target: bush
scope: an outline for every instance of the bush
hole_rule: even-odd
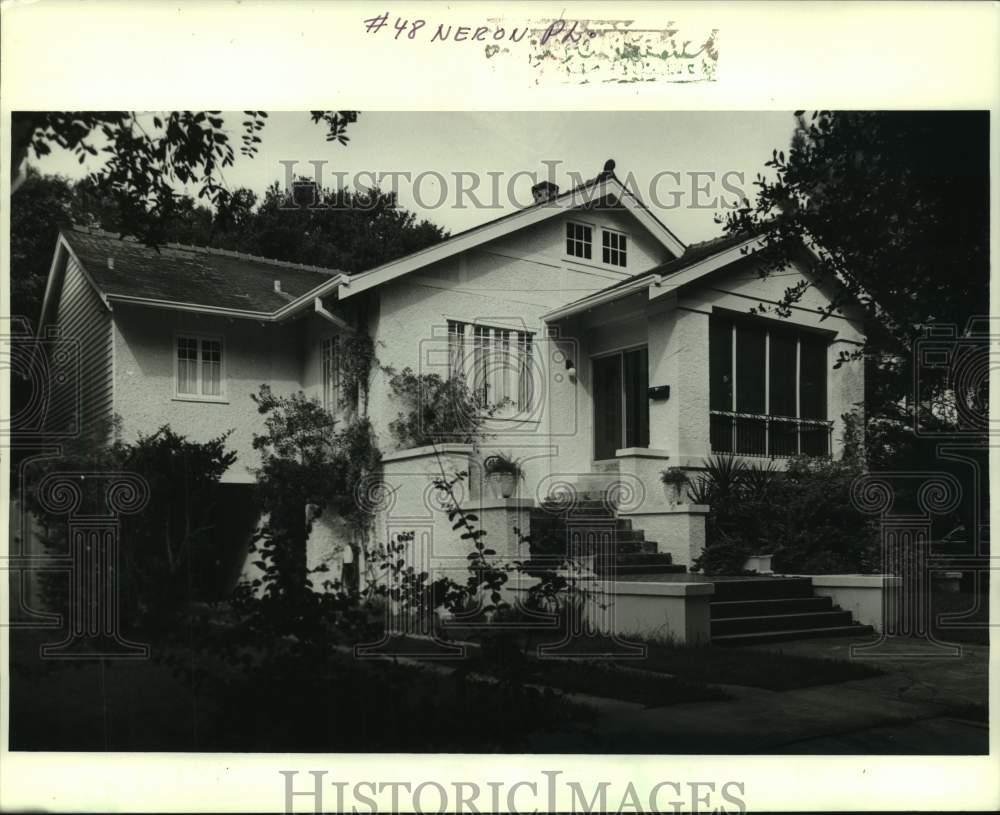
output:
[[[787,472],[778,472],[772,463],[749,466],[730,455],[713,457],[688,492],[692,501],[711,505],[706,527],[706,549],[692,566],[709,574],[740,574],[747,555],[773,553],[772,567],[778,572],[827,573],[876,571],[880,566],[877,522],[853,508],[850,497],[851,484],[863,469],[853,457],[839,460],[803,457],[790,460]]]
[[[119,579],[122,617],[148,630],[160,630],[172,623],[185,604],[206,594],[202,584],[214,562],[220,560],[220,537],[216,533],[221,475],[236,461],[236,454],[225,450],[226,434],[204,443],[191,442],[165,425],[150,436],[140,436],[135,443],[94,444],[46,462],[46,472],[87,471],[95,476],[87,479],[79,513],[105,513],[105,483],[100,473],[130,472],[141,476],[148,483],[149,501],[145,508],[134,515],[121,515],[119,542],[121,555]],[[43,544],[55,553],[68,552],[67,517],[49,515],[38,502],[38,496],[30,491],[25,498],[45,530]],[[58,610],[66,610],[68,586],[65,574],[47,578],[43,584],[47,600]],[[42,478],[33,476],[32,483],[39,484]]]

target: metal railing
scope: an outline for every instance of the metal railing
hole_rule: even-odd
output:
[[[713,410],[710,413],[710,438],[712,453],[733,453],[738,455],[768,457],[786,457],[800,455],[827,456],[831,454],[833,421],[827,420],[817,420]]]

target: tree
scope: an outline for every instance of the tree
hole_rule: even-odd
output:
[[[446,236],[446,231],[426,220],[418,220],[415,214],[399,205],[395,193],[381,191],[378,187],[366,190],[328,189],[313,192],[309,200],[319,200],[325,205],[321,208],[298,207],[290,204],[286,194],[276,183],[268,188],[258,206],[249,191],[239,191],[232,199],[240,206],[221,209],[209,244],[268,257],[338,269],[351,273],[366,270],[437,243]]]
[[[174,111],[162,114],[142,114],[132,111],[62,112],[31,111],[12,114],[12,189],[15,193],[24,180],[24,164],[30,153],[39,158],[50,153],[53,145],[69,150],[82,162],[106,153],[107,161],[89,176],[94,185],[118,204],[121,230],[154,245],[166,241],[165,222],[174,211],[179,187],[188,184],[198,187],[198,199],[206,199],[217,209],[225,208],[231,197],[221,172],[235,161],[235,152],[221,111]],[[328,141],[347,143],[346,128],[358,119],[355,111],[310,111],[312,122],[326,125]],[[251,159],[257,153],[268,114],[263,111],[244,111],[240,152]]]
[[[777,273],[802,254],[803,241],[812,244],[820,258],[811,264],[817,280],[842,284],[828,310],[829,314],[852,301],[861,305],[867,319],[868,344],[863,352],[871,362],[872,401],[885,408],[908,395],[912,385],[912,345],[928,325],[953,325],[963,332],[969,318],[983,313],[988,305],[989,149],[988,114],[976,112],[813,112],[809,118],[797,111],[797,126],[788,154],[776,149],[766,166],[775,171],[776,179],[757,178],[758,198],[725,216],[727,233],[760,233],[764,245],[759,254],[762,275]],[[777,309],[780,315],[801,299],[805,289],[799,286],[788,289]],[[839,365],[855,355],[842,354]]]

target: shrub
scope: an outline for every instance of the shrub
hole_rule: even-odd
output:
[[[130,472],[141,476],[148,483],[149,502],[139,513],[120,517],[119,545],[121,554],[119,580],[122,618],[148,629],[161,630],[173,622],[186,603],[206,593],[201,583],[219,557],[220,536],[216,532],[221,476],[236,461],[236,454],[225,449],[227,434],[203,443],[193,442],[165,426],[129,445],[118,440],[111,444],[96,443],[45,463],[46,472],[87,471],[95,475],[87,480],[79,513],[105,513],[105,485],[100,473]],[[32,491],[25,498],[44,529],[43,545],[54,552],[65,553],[68,549],[66,517],[47,514]],[[42,583],[48,600],[56,609],[65,610],[68,590],[65,575],[48,578]],[[39,484],[42,478],[31,478],[32,483]]]
[[[850,496],[851,484],[863,469],[854,458],[836,459],[800,457],[790,460],[786,473],[779,472],[772,463],[747,465],[731,455],[713,457],[688,491],[693,502],[710,504],[706,527],[706,549],[692,566],[709,574],[740,574],[745,557],[758,553],[773,553],[773,568],[780,572],[822,573],[872,571],[879,568],[878,524],[852,507]]]
[[[257,494],[265,520],[258,533],[258,540],[264,542],[257,565],[264,569],[266,592],[276,595],[292,594],[309,587],[305,557],[305,548],[311,521],[306,519],[306,507],[311,504],[318,514],[331,508],[359,529],[365,529],[370,521],[370,510],[355,498],[356,487],[380,466],[381,457],[368,418],[361,418],[342,424],[317,401],[299,392],[290,396],[275,396],[267,385],[262,385],[253,398],[264,418],[265,432],[254,436],[253,447],[261,452],[262,464],[257,470]]]

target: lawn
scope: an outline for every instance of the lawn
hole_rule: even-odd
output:
[[[771,652],[765,660],[757,653],[736,649],[676,645],[671,641],[624,637],[628,641],[645,646],[645,657],[620,660],[619,666],[664,674],[679,680],[677,688],[704,686],[709,683],[738,685],[781,691],[862,679],[881,674],[880,670],[866,663],[812,658]],[[582,677],[583,671],[572,671],[565,677],[566,689],[578,692],[621,697],[615,682],[608,679],[611,663],[602,661],[606,673]],[[591,635],[574,642],[574,648],[584,652],[605,653],[620,649],[617,643],[605,637]],[[558,641],[562,635],[557,632],[539,632],[520,637],[522,653],[534,655],[538,645]],[[455,640],[475,639],[475,629],[454,629],[448,631]],[[710,688],[710,692],[719,693],[719,688]],[[543,664],[559,664],[546,659]]]

